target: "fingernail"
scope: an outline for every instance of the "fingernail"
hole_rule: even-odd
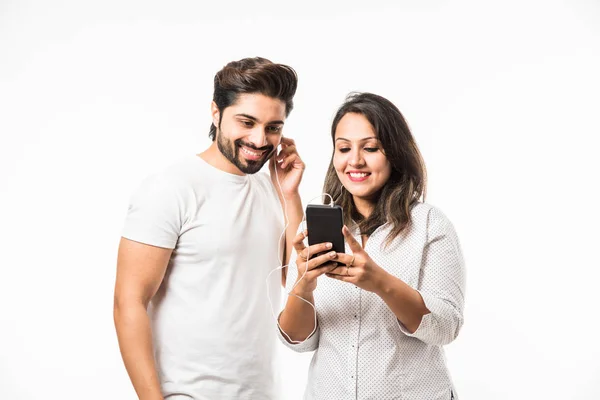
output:
[[[332,243],[327,243],[326,246],[328,248],[332,248]]]
[[[333,258],[336,256],[336,252],[330,252],[329,255],[332,259]]]

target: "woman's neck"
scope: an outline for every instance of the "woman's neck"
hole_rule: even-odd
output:
[[[375,206],[374,202],[370,200],[353,196],[354,206],[355,204],[356,210],[357,212],[362,215],[365,219],[369,218],[373,211]]]

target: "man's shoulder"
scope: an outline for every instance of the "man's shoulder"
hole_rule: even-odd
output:
[[[198,177],[202,176],[202,171],[204,166],[200,158],[196,155],[190,155],[176,159],[168,164],[158,172],[164,176],[181,181],[197,179]]]
[[[193,157],[188,156],[182,157],[146,174],[141,183],[141,187],[150,187],[159,192],[172,192],[185,191],[198,186],[200,180],[202,175],[199,171],[200,166]]]

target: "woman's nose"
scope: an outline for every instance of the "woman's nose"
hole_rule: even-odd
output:
[[[360,151],[358,150],[354,150],[350,152],[349,165],[357,167],[365,165],[364,164],[364,160]]]

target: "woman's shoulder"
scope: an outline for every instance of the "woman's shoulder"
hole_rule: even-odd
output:
[[[436,225],[442,225],[451,224],[450,220],[442,210],[438,207],[429,203],[423,202],[416,202],[411,209],[411,218],[413,221],[413,223],[419,223],[423,224],[427,226]]]

